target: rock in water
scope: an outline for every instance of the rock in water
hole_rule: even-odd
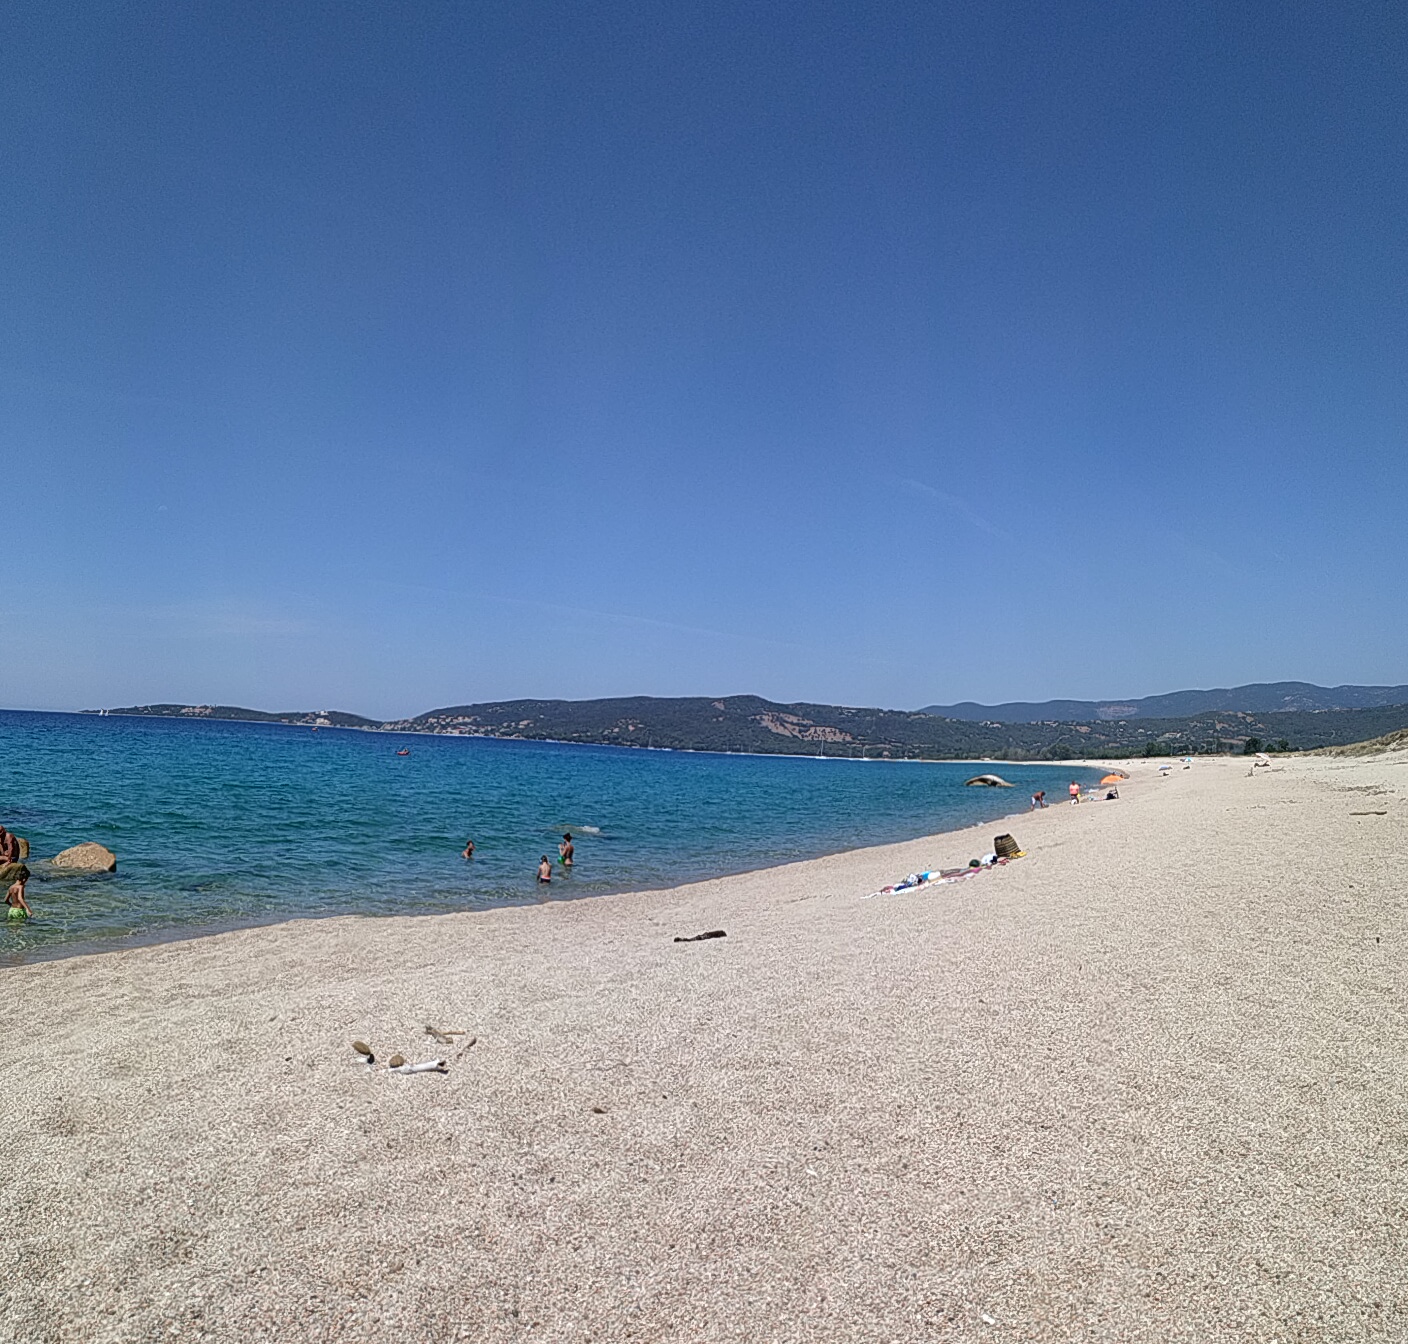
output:
[[[22,862],[14,862],[8,864],[0,865],[0,886],[7,887],[16,881],[29,879],[30,869]]]
[[[116,870],[117,864],[116,856],[104,846],[91,842],[68,848],[56,856],[52,861],[53,867],[80,872],[112,872]]]

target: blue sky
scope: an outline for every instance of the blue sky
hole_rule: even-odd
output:
[[[166,700],[348,709],[387,717],[465,701],[530,696],[734,693],[863,704],[1129,695],[1256,680],[1408,682],[1404,505],[1408,475],[1407,18],[1388,4],[582,3],[71,5],[10,5],[0,46],[5,188],[0,206],[0,444],[7,519],[1,607],[10,631],[0,704],[55,708]]]

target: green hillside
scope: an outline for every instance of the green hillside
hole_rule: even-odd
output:
[[[1408,728],[1408,705],[1326,711],[1212,712],[1186,717],[1084,722],[987,723],[937,717],[930,713],[796,703],[781,704],[750,695],[714,699],[635,697],[580,701],[522,700],[453,706],[385,724],[340,711],[267,712],[228,706],[150,705],[108,711],[115,714],[248,721],[686,750],[821,755],[874,758],[1057,760],[1238,751],[1314,749],[1360,742]]]

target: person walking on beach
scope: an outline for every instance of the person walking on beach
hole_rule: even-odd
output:
[[[1081,791],[1080,786],[1077,781],[1072,781],[1068,787],[1068,791],[1072,804],[1079,804]]]
[[[537,873],[537,880],[539,884],[549,884],[552,879],[552,866],[547,856],[543,855],[540,860]]]
[[[561,864],[566,868],[572,868],[574,861],[574,850],[571,832],[566,832],[563,836],[562,842],[558,846]]]
[[[7,921],[19,921],[32,917],[32,912],[26,901],[25,892],[26,877],[21,877],[9,887],[6,894],[7,916]]]
[[[474,858],[475,844],[472,839],[468,839],[465,847],[462,853],[462,857],[467,860]]]

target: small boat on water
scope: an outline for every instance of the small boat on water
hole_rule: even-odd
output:
[[[411,753],[409,749],[399,749],[395,754],[402,757],[409,756]]]

